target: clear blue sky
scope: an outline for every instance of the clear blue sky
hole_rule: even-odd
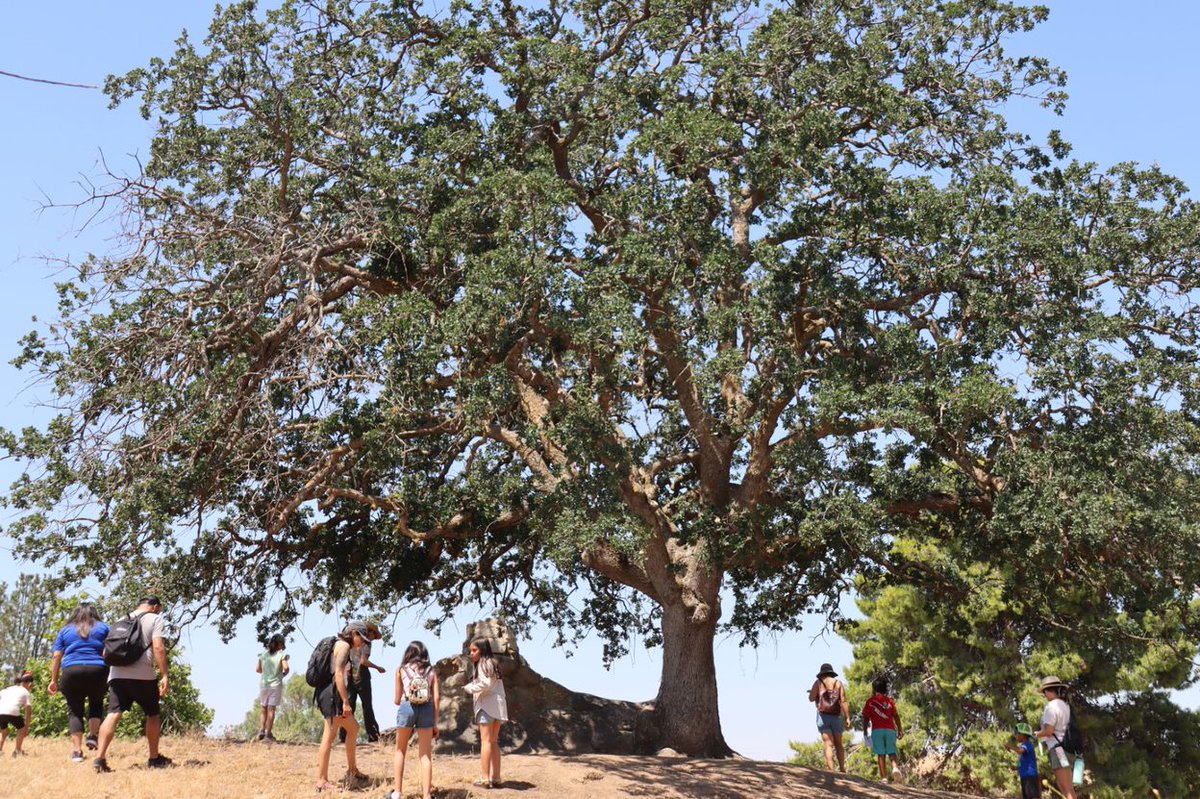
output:
[[[0,355],[0,427],[21,428],[47,416],[36,408],[38,391],[6,363],[17,351],[16,341],[32,327],[31,317],[52,318],[55,307],[53,258],[74,258],[106,248],[113,222],[102,220],[81,231],[86,216],[66,210],[40,211],[47,198],[63,204],[83,198],[80,182],[100,177],[100,153],[114,171],[134,169],[130,156],[146,153],[152,130],[136,114],[136,102],[111,112],[101,92],[53,87],[0,76],[0,106],[5,110],[0,141]],[[1200,3],[1166,0],[1137,5],[1118,0],[1065,0],[1049,2],[1051,20],[1036,32],[1009,43],[1010,50],[1048,56],[1068,72],[1071,99],[1063,119],[1035,109],[1018,108],[1011,117],[1014,125],[1038,136],[1051,128],[1062,129],[1078,157],[1106,164],[1128,160],[1159,164],[1194,187],[1200,185],[1196,94],[1200,73],[1194,38],[1200,27]],[[68,82],[101,84],[105,76],[142,65],[152,56],[168,56],[181,28],[203,38],[212,6],[201,0],[121,0],[108,4],[62,0],[54,2],[8,4],[0,31],[0,70]],[[816,622],[812,628],[786,635],[753,651],[740,649],[734,639],[716,642],[722,718],[728,743],[743,754],[761,759],[786,759],[788,740],[817,740],[810,707],[804,695],[820,662],[830,661],[842,669],[851,657],[846,643],[821,635]],[[204,701],[216,710],[216,727],[239,723],[257,691],[254,658],[258,648],[248,623],[238,639],[224,646],[210,629],[192,629],[182,639]],[[549,646],[549,633],[523,643],[523,652],[536,669],[573,689],[610,697],[643,700],[655,695],[659,669],[658,651],[638,651],[606,672],[600,665],[599,646],[589,644],[570,658]],[[421,636],[437,657],[455,653],[466,625],[485,611],[465,608],[457,624],[443,630],[441,641],[424,632],[416,615],[401,615],[395,627],[399,645]],[[393,717],[387,681],[377,680],[377,711],[385,727]],[[311,642],[328,632],[332,622],[314,612],[302,630]],[[23,567],[0,555],[0,580],[11,580]],[[400,653],[388,646],[374,656],[384,666],[395,667]],[[288,647],[298,661],[306,660],[310,646],[298,637]],[[6,486],[16,473],[10,464],[0,463],[0,481]],[[11,550],[11,541],[0,536],[0,552]]]

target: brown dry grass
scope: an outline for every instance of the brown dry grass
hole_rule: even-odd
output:
[[[890,785],[783,764],[745,760],[717,761],[608,756],[506,755],[503,762],[505,787],[495,790],[476,788],[470,782],[479,775],[477,757],[434,755],[434,795],[442,799],[530,799],[646,797],[657,799],[888,799],[950,799],[963,796]],[[115,774],[95,775],[90,759],[83,765],[69,762],[70,744],[66,739],[30,739],[26,742],[27,758],[10,758],[12,739],[0,759],[0,798],[78,797],[82,799],[281,799],[314,796],[317,748],[313,745],[237,743],[205,739],[166,738],[161,751],[174,759],[177,766],[164,770],[147,769],[145,741],[116,741],[108,757]],[[392,746],[376,744],[360,746],[359,767],[373,779],[370,787],[338,796],[380,799],[391,789]],[[414,747],[406,772],[405,799],[419,798]],[[337,776],[345,770],[345,756],[340,746],[334,749],[330,773]]]

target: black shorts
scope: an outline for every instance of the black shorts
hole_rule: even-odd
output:
[[[1040,778],[1037,776],[1021,776],[1022,799],[1040,799],[1042,795]]]
[[[336,683],[331,683],[316,694],[316,703],[324,719],[329,719],[340,716],[343,711],[343,704],[342,699],[337,690]]]
[[[9,726],[13,726],[17,730],[22,730],[25,726],[25,720],[23,715],[0,715],[0,729],[5,729]]]
[[[155,717],[159,715],[160,709],[160,701],[157,680],[114,679],[109,682],[108,691],[108,714],[128,712],[136,702],[142,709],[147,717]]]

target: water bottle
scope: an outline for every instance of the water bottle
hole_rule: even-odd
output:
[[[1080,786],[1083,785],[1085,764],[1083,756],[1081,755],[1076,757],[1074,762],[1072,783],[1076,786]]]

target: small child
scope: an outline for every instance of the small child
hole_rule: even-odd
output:
[[[872,750],[877,757],[879,771],[881,779],[898,780],[903,776],[897,763],[897,741],[903,737],[902,725],[895,702],[888,697],[888,680],[880,676],[872,683],[874,694],[863,707],[863,724],[864,736],[870,735]],[[890,757],[892,770],[890,778],[887,771],[887,762]]]
[[[1032,729],[1028,723],[1020,723],[1015,725],[1014,732],[1016,743],[1009,742],[1005,743],[1005,748],[1019,754],[1018,771],[1021,783],[1022,799],[1038,799],[1042,796],[1039,771],[1036,756]]]
[[[15,678],[13,685],[0,691],[0,752],[7,740],[10,725],[17,729],[17,734],[13,754],[13,758],[25,755],[22,747],[31,722],[31,703],[32,697],[30,691],[34,678],[32,672],[25,672]]]

